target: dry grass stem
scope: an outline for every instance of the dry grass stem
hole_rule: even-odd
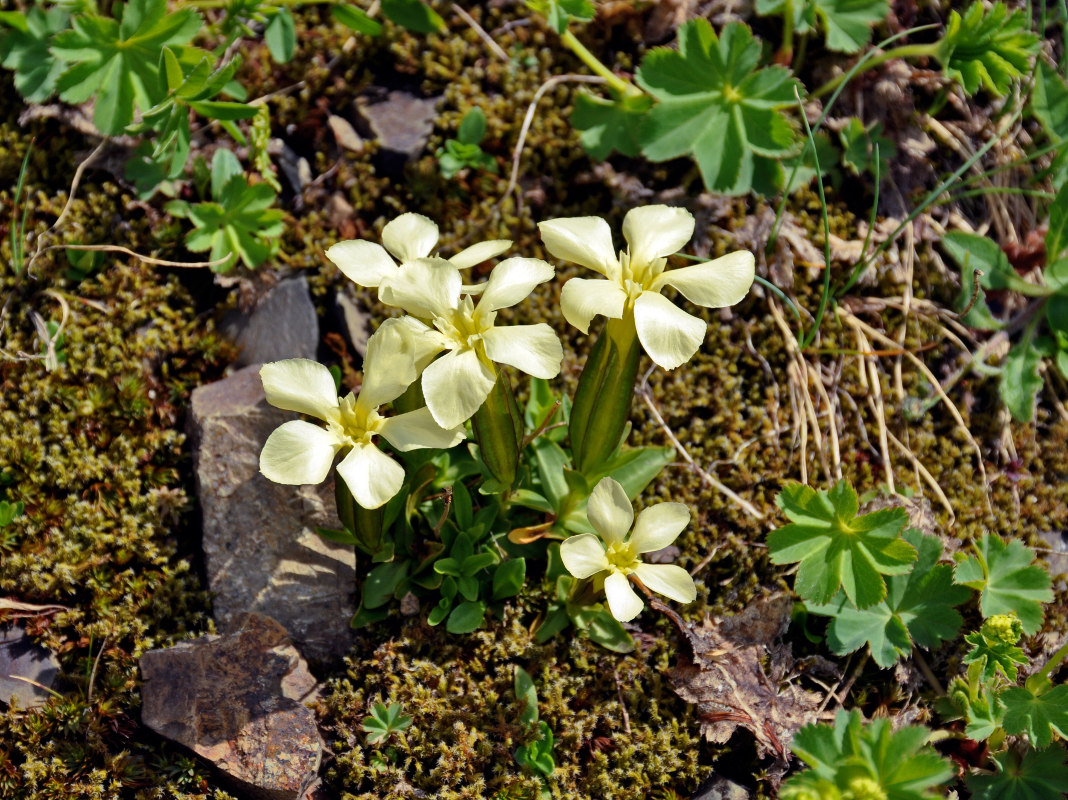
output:
[[[451,8],[478,36],[486,45],[489,50],[498,58],[507,63],[510,61],[508,55],[499,44],[494,41],[482,27],[469,13],[456,3],[452,3]]]

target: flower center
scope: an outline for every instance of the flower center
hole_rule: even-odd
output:
[[[620,282],[622,287],[628,294],[628,303],[631,304],[644,291],[650,290],[654,281],[663,271],[666,264],[666,258],[658,258],[648,262],[633,259],[628,251],[620,253],[619,260],[621,269]]]
[[[327,419],[327,426],[334,433],[345,439],[352,445],[370,443],[385,419],[373,409],[369,410],[357,404],[355,396],[351,394],[339,400],[339,407],[336,418]]]
[[[614,570],[626,575],[631,574],[641,563],[631,544],[627,541],[608,543],[606,550],[606,558]]]
[[[494,315],[476,315],[473,299],[468,295],[462,298],[457,308],[451,310],[444,316],[435,317],[433,321],[434,327],[445,336],[451,345],[450,349],[458,350],[475,348],[482,339],[483,334],[492,326]]]

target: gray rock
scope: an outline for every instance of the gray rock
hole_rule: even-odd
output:
[[[318,318],[304,276],[280,282],[266,294],[249,316],[234,313],[223,324],[223,331],[242,348],[235,363],[238,367],[292,358],[315,358],[319,340]]]
[[[331,114],[327,120],[336,142],[340,148],[359,153],[363,152],[364,144],[362,139],[349,121],[342,117]]]
[[[322,744],[313,712],[302,704],[314,691],[315,681],[281,625],[269,617],[249,613],[236,620],[233,632],[223,636],[209,635],[169,648],[149,651],[142,656],[142,723],[162,736],[186,746],[215,765],[245,793],[272,800],[296,800],[316,781],[322,755]]]
[[[285,486],[270,482],[259,473],[258,460],[264,441],[275,428],[296,416],[267,405],[258,373],[258,364],[242,369],[226,379],[194,390],[191,404],[190,433],[194,443],[194,469],[203,519],[203,548],[216,619],[224,626],[243,612],[269,613],[280,622],[308,658],[327,659],[341,657],[351,646],[355,557],[353,549],[327,542],[314,531],[316,526],[340,528],[334,504],[332,480],[318,486]]]
[[[750,794],[746,789],[722,777],[714,776],[691,796],[691,800],[749,800]]]
[[[378,102],[358,101],[357,106],[358,111],[382,149],[412,157],[418,156],[424,148],[433,130],[434,121],[437,115],[436,106],[439,98],[420,98],[405,92],[393,90],[389,92],[385,99]]]
[[[1065,531],[1054,530],[1040,535],[1039,537],[1050,550],[1041,554],[1047,565],[1050,573],[1054,579],[1053,586],[1054,590],[1060,592],[1068,588],[1065,578],[1068,573],[1068,538]]]
[[[13,627],[0,631],[0,702],[9,704],[13,701],[21,708],[31,708],[43,705],[52,695],[46,689],[52,689],[60,670],[60,665],[54,654],[49,650],[36,644],[21,628]]]

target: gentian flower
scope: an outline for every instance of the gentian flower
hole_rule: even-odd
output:
[[[337,243],[326,251],[327,257],[339,268],[341,272],[361,287],[378,288],[384,278],[395,275],[399,268],[393,257],[402,263],[429,256],[438,241],[438,227],[433,221],[422,215],[414,213],[404,213],[384,226],[382,233],[383,246],[364,240],[350,240]],[[456,269],[466,269],[501,254],[511,246],[511,240],[491,240],[473,245],[451,257],[449,261]]]
[[[307,359],[291,359],[263,365],[260,372],[268,403],[278,408],[307,414],[326,422],[325,428],[299,419],[284,423],[269,436],[260,455],[260,471],[267,478],[278,483],[296,485],[321,483],[327,476],[338,451],[351,449],[336,469],[357,502],[366,509],[381,507],[401,489],[405,473],[401,466],[375,446],[372,439],[379,434],[401,452],[421,448],[450,448],[466,437],[461,426],[444,429],[435,422],[427,407],[388,418],[378,414],[378,407],[399,397],[416,378],[409,338],[402,334],[401,320],[389,320],[369,339],[364,366],[364,381],[359,394],[351,393],[339,399],[332,376],[325,366]]]
[[[604,574],[604,588],[610,611],[617,620],[626,622],[637,616],[645,605],[631,586],[628,576],[633,574],[650,590],[682,603],[690,603],[696,599],[696,587],[688,572],[676,565],[642,563],[639,555],[659,550],[671,544],[690,522],[690,511],[684,504],[671,502],[654,505],[641,511],[635,523],[632,505],[621,484],[607,476],[599,482],[590,494],[587,506],[587,518],[598,534],[581,534],[569,537],[560,545],[560,554],[565,567],[574,577],[582,579]]]
[[[450,260],[423,257],[403,264],[396,273],[383,279],[379,288],[381,301],[402,308],[412,316],[403,320],[417,370],[422,370],[422,391],[431,415],[444,428],[453,428],[471,417],[485,401],[498,378],[494,362],[510,365],[537,378],[553,378],[559,373],[563,350],[552,328],[545,323],[499,327],[494,326],[497,311],[522,301],[537,285],[553,278],[555,270],[542,260],[516,257],[499,262],[482,288],[477,302],[463,289],[461,276]],[[433,361],[435,356],[444,351],[445,355]]]
[[[666,257],[679,251],[693,236],[694,218],[686,209],[658,205],[630,210],[624,219],[623,233],[629,247],[615,255],[609,224],[599,217],[562,218],[538,223],[547,251],[555,257],[585,266],[601,274],[608,280],[573,278],[564,284],[561,296],[562,311],[568,322],[586,334],[593,317],[600,313],[609,318],[622,318],[632,315],[640,343],[655,363],[666,369],[674,369],[689,360],[704,341],[706,325],[702,320],[682,310],[660,294],[667,285],[674,288],[695,304],[713,309],[733,305],[746,295],[755,277],[755,258],[750,252],[737,251],[703,264],[665,271]]]

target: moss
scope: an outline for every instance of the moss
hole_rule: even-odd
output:
[[[556,768],[549,782],[554,797],[644,797],[666,788],[688,794],[710,770],[693,759],[694,748],[712,752],[700,743],[694,713],[672,693],[662,672],[671,657],[671,646],[663,637],[641,636],[641,650],[621,658],[583,640],[560,636],[543,646],[534,643],[527,627],[528,610],[511,608],[493,628],[464,637],[453,637],[416,619],[405,623],[390,640],[360,649],[347,662],[347,676],[329,681],[321,709],[336,760],[327,770],[327,780],[347,798],[401,798],[413,787],[441,798],[537,797],[538,781],[515,762],[514,751],[535,735],[517,722],[521,706],[513,691],[514,665],[523,666],[532,676],[538,689],[540,718],[554,731]],[[359,726],[375,702],[401,702],[413,725],[393,740],[391,764],[384,769],[373,761],[377,749],[366,745]]]

